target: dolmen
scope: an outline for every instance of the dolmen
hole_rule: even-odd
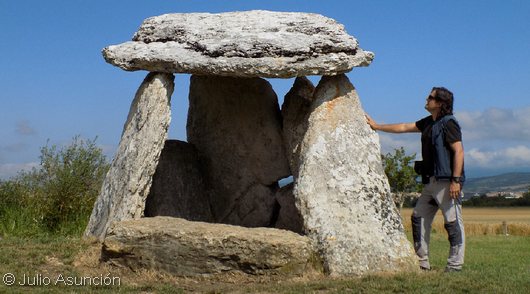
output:
[[[186,276],[233,272],[242,272],[250,274],[299,275],[311,270],[321,270],[332,277],[387,272],[414,271],[418,268],[413,249],[405,234],[399,213],[392,199],[388,182],[382,166],[378,136],[367,124],[356,90],[345,74],[355,67],[368,66],[375,55],[360,48],[357,41],[336,21],[318,14],[259,11],[245,11],[215,14],[205,13],[167,14],[146,19],[131,41],[105,48],[102,53],[106,61],[127,71],[145,70],[149,72],[134,97],[116,154],[96,202],[85,235],[102,239],[102,260],[118,266],[153,269]],[[174,73],[191,73],[187,127],[187,142],[167,139],[170,120],[170,101],[174,88]],[[265,78],[296,78],[280,109],[277,96],[270,83]],[[280,187],[278,180],[293,176],[292,184]],[[316,88],[305,76],[322,76]]]

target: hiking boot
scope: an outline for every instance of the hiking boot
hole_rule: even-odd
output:
[[[428,260],[421,260],[419,261],[420,269],[423,271],[430,271],[431,269],[431,268],[430,264]]]
[[[431,268],[430,267],[426,267],[420,266],[420,270],[423,271],[431,271]]]
[[[444,271],[444,272],[448,273],[455,272],[460,272],[461,270],[461,268],[459,268],[451,267],[447,266]]]

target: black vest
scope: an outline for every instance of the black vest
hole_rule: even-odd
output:
[[[446,115],[439,120],[434,123],[432,127],[432,142],[434,146],[435,151],[434,158],[434,176],[437,180],[442,179],[448,180],[451,178],[452,174],[451,150],[445,144],[444,131],[446,124],[449,120],[453,120],[457,125],[459,125],[456,119],[453,115]],[[465,173],[463,169],[461,177],[464,182],[465,179]]]

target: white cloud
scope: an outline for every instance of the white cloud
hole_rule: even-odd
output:
[[[469,112],[464,111],[455,113],[455,115],[459,121],[462,127],[464,143],[468,142],[488,140],[508,140],[521,143],[525,142],[530,143],[530,106],[517,109],[512,109],[490,108],[483,111]]]
[[[476,148],[470,150],[466,152],[466,167],[468,164],[474,167],[487,168],[503,168],[526,167],[530,167],[530,148],[522,145],[512,147],[508,147],[491,151],[482,151]]]
[[[466,169],[493,169],[514,170],[522,168],[530,168],[530,107],[523,107],[518,109],[512,109],[490,108],[483,111],[463,111],[455,114],[460,123],[463,133],[463,141],[465,148],[465,161]],[[417,159],[421,159],[421,144],[419,134],[393,134],[378,132],[379,134],[383,153],[393,152],[395,148],[404,147],[408,154],[417,153]]]
[[[39,162],[29,162],[27,163],[12,163],[0,164],[0,179],[8,179],[18,174],[19,172],[24,171],[28,171],[35,167],[36,169],[39,165]]]

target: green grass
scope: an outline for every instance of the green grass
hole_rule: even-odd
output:
[[[340,293],[474,293],[530,293],[530,237],[510,236],[475,236],[467,239],[466,258],[464,269],[459,273],[444,273],[448,249],[448,242],[443,234],[433,234],[431,244],[431,263],[434,269],[430,272],[414,273],[405,273],[393,276],[384,276],[372,275],[361,278],[357,278],[335,281],[312,282],[303,284],[295,284],[260,288],[269,292],[303,293],[325,291]]]
[[[5,237],[0,242],[0,293],[117,293],[140,293],[183,293],[190,290],[211,293],[237,292],[242,293],[252,292],[269,293],[390,293],[530,293],[530,236],[473,236],[467,238],[466,261],[463,271],[459,273],[443,273],[448,250],[448,243],[444,233],[434,233],[431,239],[431,262],[434,270],[426,273],[405,273],[391,276],[385,275],[372,275],[359,278],[351,278],[335,280],[327,278],[318,281],[313,278],[307,278],[264,282],[254,281],[220,281],[203,279],[196,281],[185,279],[159,278],[151,273],[133,273],[113,268],[99,268],[99,274],[111,272],[111,276],[121,276],[121,286],[27,286],[6,286],[1,279],[6,273],[13,273],[16,277],[40,275],[54,277],[60,274],[64,276],[82,276],[87,274],[77,267],[75,261],[79,253],[86,251],[92,244],[75,238],[59,237],[37,237],[33,238]]]

